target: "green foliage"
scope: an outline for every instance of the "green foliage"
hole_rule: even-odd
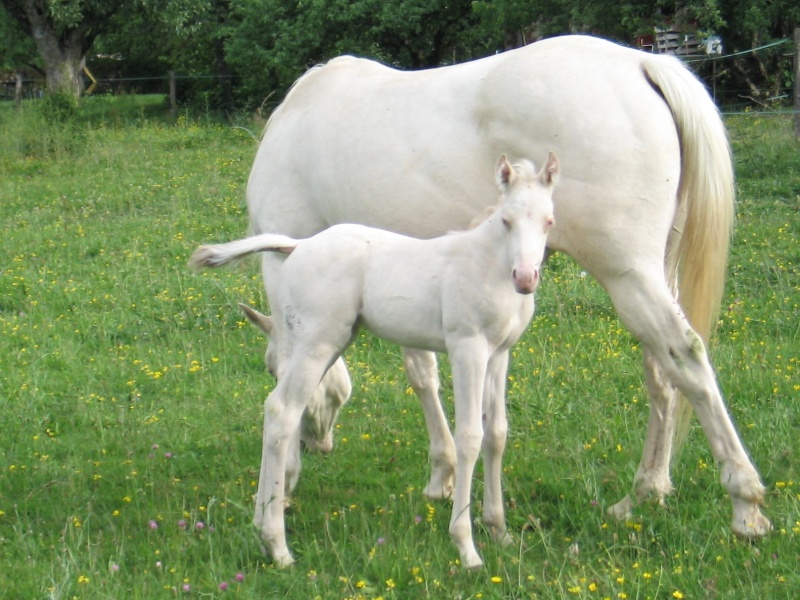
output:
[[[238,93],[257,105],[271,94],[277,92],[279,98],[296,78],[311,66],[340,54],[365,55],[402,68],[422,68],[466,60],[475,56],[478,48],[485,54],[488,50],[481,44],[481,34],[475,31],[476,20],[469,2],[453,2],[416,0],[388,3],[378,0],[344,1],[312,0],[300,3],[292,3],[281,0],[244,0],[235,6],[233,23],[226,44],[226,59],[241,78]]]
[[[71,95],[61,92],[56,92],[46,95],[36,106],[38,111],[47,123],[58,124],[65,124],[75,120],[78,110],[78,99]]]
[[[39,38],[59,40],[61,55],[85,56],[101,77],[163,78],[171,69],[189,77],[179,85],[180,101],[196,109],[232,112],[260,107],[266,98],[274,106],[295,79],[311,66],[343,53],[367,56],[398,67],[416,69],[465,61],[547,37],[572,32],[589,33],[631,44],[636,36],[666,25],[703,34],[720,33],[727,51],[745,50],[789,36],[800,23],[800,6],[794,0],[772,0],[720,2],[716,0],[636,0],[625,3],[589,0],[402,0],[395,2],[366,0],[143,0],[136,2],[95,0],[47,0],[43,30],[52,35]],[[763,104],[784,93],[792,78],[791,57],[783,47],[735,59],[718,72],[708,74],[729,97]],[[0,23],[0,53],[8,67],[34,62],[32,38],[21,44],[21,28]],[[1,0],[0,5],[28,31],[29,25],[22,6],[35,0]],[[45,63],[49,78],[59,70]],[[81,71],[77,61],[72,72]],[[98,35],[98,44],[88,53]]]
[[[800,27],[800,5],[790,0],[769,0],[745,1],[724,2],[721,8],[725,26],[718,30],[725,40],[726,51],[733,52],[756,48],[783,39],[791,39],[795,28]],[[790,44],[770,48],[739,57],[730,64],[729,70],[722,74],[722,81],[731,80],[738,86],[738,95],[763,106],[774,106],[770,99],[783,94],[793,86],[793,53]]]
[[[88,98],[75,118],[85,132],[81,151],[40,158],[0,151],[0,226],[6,252],[0,273],[0,392],[5,413],[0,456],[0,559],[4,598],[116,598],[219,597],[311,599],[502,598],[794,598],[799,584],[795,560],[800,552],[800,503],[798,382],[800,270],[796,248],[800,194],[800,158],[787,119],[768,119],[755,114],[731,121],[739,188],[738,223],[731,259],[731,272],[713,356],[718,375],[743,439],[768,485],[767,508],[776,532],[758,544],[741,543],[729,533],[730,508],[704,437],[694,430],[673,474],[676,491],[667,511],[644,505],[629,523],[611,522],[602,511],[628,491],[640,452],[647,417],[638,346],[622,328],[603,291],[570,260],[556,254],[547,265],[531,330],[514,349],[509,382],[510,436],[504,465],[508,518],[515,544],[498,549],[477,522],[476,537],[487,566],[476,574],[460,571],[448,534],[449,504],[428,503],[419,493],[427,477],[427,445],[418,402],[408,392],[398,348],[361,334],[347,354],[355,395],[342,416],[331,456],[305,455],[302,477],[286,521],[298,564],[287,571],[276,571],[263,556],[249,520],[260,455],[263,399],[274,383],[263,368],[264,339],[239,314],[237,301],[265,307],[257,264],[197,274],[185,268],[187,257],[198,243],[229,240],[247,232],[244,188],[256,147],[247,132],[211,123],[165,122],[160,98],[138,99]],[[0,105],[3,130],[17,120],[13,107]],[[445,407],[452,407],[447,365],[442,366]],[[477,475],[475,513],[480,514],[481,475]]]

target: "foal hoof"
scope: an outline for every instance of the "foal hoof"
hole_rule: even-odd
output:
[[[474,553],[470,556],[462,557],[461,561],[461,566],[465,569],[471,571],[476,571],[482,569],[483,565],[483,561],[477,553]]]

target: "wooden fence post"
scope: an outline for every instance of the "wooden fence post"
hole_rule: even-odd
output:
[[[177,107],[176,77],[175,71],[169,71],[169,85],[170,107],[170,115],[172,119],[176,119]]]
[[[800,140],[800,28],[794,29],[794,134],[796,140]]]

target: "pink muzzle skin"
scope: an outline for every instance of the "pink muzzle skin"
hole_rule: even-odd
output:
[[[531,294],[537,289],[540,277],[538,269],[524,268],[513,269],[512,276],[514,285],[517,292],[521,294]]]

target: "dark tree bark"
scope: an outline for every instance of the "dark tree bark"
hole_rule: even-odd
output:
[[[86,53],[98,35],[118,6],[118,2],[111,0],[107,2],[84,2],[79,5],[81,11],[78,19],[71,18],[71,22],[62,22],[52,13],[50,1],[45,0],[0,0],[8,15],[17,20],[30,35],[43,61],[48,91],[53,92],[61,92],[77,98],[83,90],[83,71]]]

